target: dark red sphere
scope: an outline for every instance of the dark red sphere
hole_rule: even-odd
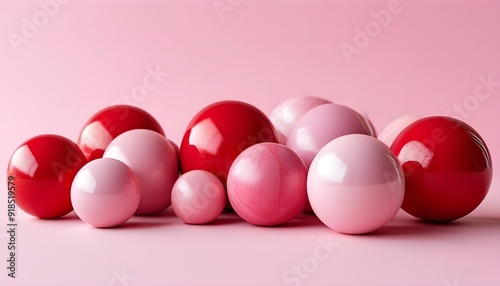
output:
[[[401,162],[405,175],[405,195],[402,207],[409,214],[426,221],[441,222],[451,221],[462,217],[473,211],[484,199],[489,189],[492,179],[492,165],[488,149],[483,139],[474,129],[462,121],[448,117],[436,116],[421,119],[408,126],[400,133],[392,144],[391,149]]]
[[[78,144],[86,157],[90,160],[101,158],[110,142],[119,135],[127,131],[135,129],[148,129],[165,136],[164,132],[161,126],[155,118],[145,111],[137,107],[126,105],[117,105],[108,107],[98,112],[89,119],[85,124],[79,136]]]
[[[7,176],[9,183],[9,189],[14,192],[17,205],[27,213],[40,218],[55,218],[60,217],[72,211],[73,209],[70,198],[71,185],[76,174],[87,162],[86,158],[76,143],[64,137],[56,135],[42,135],[32,138],[25,142],[15,151],[10,160],[8,167],[8,172]]]
[[[229,169],[236,158],[241,152],[250,146],[262,142],[277,142],[277,138],[275,130],[272,124],[268,118],[262,111],[251,105],[246,103],[235,101],[222,101],[210,105],[199,112],[192,120],[188,126],[180,147],[180,156],[182,172],[199,169],[208,171],[220,178],[225,186]]]

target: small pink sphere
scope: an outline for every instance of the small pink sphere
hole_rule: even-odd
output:
[[[175,213],[182,221],[188,224],[206,224],[215,220],[222,212],[226,203],[226,192],[221,182],[216,176],[209,172],[204,170],[192,170],[180,176],[173,187],[172,194],[172,206]]]
[[[274,108],[270,114],[269,119],[273,124],[276,129],[278,137],[278,142],[284,144],[288,135],[295,124],[305,113],[313,108],[323,104],[330,103],[330,101],[318,97],[312,96],[298,96],[286,100],[282,102]]]
[[[245,220],[253,224],[263,226],[272,226],[286,223],[303,209],[306,198],[306,185],[307,169],[299,156],[286,146],[275,143],[261,143],[249,147],[237,157],[230,169],[227,182],[227,189],[229,200],[235,211]]]
[[[71,199],[74,210],[78,217],[86,223],[98,228],[114,227],[122,224],[131,218],[139,205],[140,195],[139,183],[133,171],[125,164],[117,160],[106,158],[101,158],[91,161],[80,169],[73,181],[71,191]]]
[[[337,104],[330,103],[321,105],[310,110],[299,119],[292,129],[286,141],[286,145],[296,152],[302,159],[307,167],[309,167],[313,159],[319,151],[324,146],[332,140],[341,136],[349,134],[363,134],[372,135],[371,129],[367,124],[365,120],[360,114],[348,107]]]
[[[404,194],[404,175],[399,162],[388,147],[384,143],[373,137],[359,134],[351,134],[333,140],[321,149],[312,163],[309,172],[307,182],[307,191],[312,208],[320,220],[333,230],[343,233],[352,234],[361,234],[371,232],[383,226],[393,218],[402,205]]]
[[[171,203],[171,194],[172,188],[179,175],[179,168],[177,152],[167,138],[153,131],[144,129],[135,129],[123,133],[114,139],[106,149],[103,157],[116,159],[128,165],[136,175],[140,184],[141,196],[139,206],[135,214],[138,215],[151,215],[165,210]]]
[[[378,139],[385,143],[387,146],[391,147],[392,144],[397,136],[408,126],[423,117],[416,115],[404,115],[394,120],[387,125],[378,136]]]

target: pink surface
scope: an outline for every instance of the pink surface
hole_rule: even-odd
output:
[[[301,1],[297,0],[281,1],[210,1],[70,1],[57,7],[45,23],[38,0],[24,1],[0,0],[0,132],[0,173],[5,174],[9,157],[23,141],[40,133],[56,133],[76,140],[82,126],[98,110],[112,104],[122,103],[136,105],[151,113],[161,124],[168,138],[179,144],[188,123],[197,112],[212,102],[227,99],[247,101],[268,114],[277,104],[292,96],[315,95],[348,106],[368,116],[378,131],[403,114],[449,115],[466,121],[480,133],[490,148],[494,167],[500,160],[500,134],[498,130],[500,98],[500,2],[492,0],[466,1],[401,1],[399,6],[390,1]],[[37,220],[18,210],[18,279],[8,278],[5,266],[0,273],[0,285],[178,285],[382,285],[500,285],[500,247],[500,178],[495,173],[493,185],[483,204],[467,217],[449,225],[430,225],[421,223],[402,213],[374,235],[352,236],[337,234],[313,218],[302,216],[279,228],[255,227],[232,215],[225,214],[216,224],[204,226],[188,226],[173,216],[171,209],[157,217],[133,218],[121,229],[93,229],[72,215],[56,221]],[[22,36],[22,31],[35,14],[41,27]],[[6,231],[0,233],[0,259],[7,260]],[[7,224],[6,196],[0,196],[1,226]],[[18,35],[18,50],[10,44],[14,34]],[[376,17],[385,25],[379,29],[373,21]],[[361,34],[366,27],[373,29],[368,37]],[[347,46],[355,47],[344,53]]]

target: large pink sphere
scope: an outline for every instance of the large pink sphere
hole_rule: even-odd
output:
[[[141,191],[141,196],[139,206],[135,214],[138,215],[148,215],[157,213],[166,209],[171,203],[171,196],[172,188],[179,175],[179,169],[177,152],[168,139],[158,133],[150,130],[140,129],[134,129],[126,132],[120,135],[113,140],[106,149],[103,157],[116,159],[125,163],[133,170],[138,179]]]
[[[302,116],[294,126],[291,131],[286,141],[286,145],[296,152],[302,159],[307,167],[309,167],[313,159],[319,151],[324,146],[332,140],[341,136],[349,134],[372,134],[371,129],[368,125],[365,120],[360,114],[348,107],[337,104],[330,103],[321,105],[312,109]]]
[[[395,119],[386,126],[379,135],[378,138],[380,140],[390,147],[394,141],[397,136],[407,127],[411,124],[423,117],[416,115],[405,115]]]
[[[298,96],[286,100],[282,102],[274,108],[270,114],[269,118],[273,124],[276,129],[279,143],[285,144],[288,135],[295,124],[304,114],[313,108],[323,104],[330,103],[330,101],[318,97],[312,96]]]
[[[402,205],[404,194],[404,178],[402,169],[398,161],[389,148],[384,143],[373,137],[359,134],[352,134],[337,138],[324,146],[313,161],[310,168],[307,181],[307,190],[310,203],[315,213],[322,222],[332,229],[342,233],[353,234],[359,234],[371,232],[383,226],[393,218]]]
[[[71,200],[76,214],[85,222],[95,227],[114,227],[122,224],[131,218],[139,205],[140,195],[139,183],[133,171],[125,164],[117,160],[106,158],[101,158],[90,162],[80,169],[72,183],[71,194]]]
[[[204,224],[209,223],[216,219],[222,212],[226,203],[226,192],[220,180],[210,172],[202,170],[192,170],[180,176],[173,187],[171,199],[174,212],[183,222],[190,224]]]
[[[236,212],[244,219],[252,224],[264,226],[272,226],[286,223],[303,209],[306,198],[306,185],[307,169],[301,159],[290,149],[283,145],[275,143],[261,143],[249,147],[238,156],[230,169],[227,182],[227,190],[230,202]]]

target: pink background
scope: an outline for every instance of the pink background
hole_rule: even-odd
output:
[[[467,104],[467,112],[454,115],[475,127],[488,144],[495,164],[500,161],[500,86],[493,87],[488,98],[478,99],[475,90],[483,76],[500,83],[500,1],[417,1],[401,0],[398,14],[392,14],[390,23],[373,33],[369,43],[347,61],[339,46],[343,42],[353,45],[357,27],[364,29],[375,18],[370,12],[385,9],[390,1],[217,0],[231,9],[219,16],[212,1],[73,1],[58,5],[58,11],[43,24],[43,10],[37,1],[0,0],[0,173],[5,174],[9,158],[18,145],[29,138],[42,133],[56,133],[75,140],[84,122],[99,109],[118,102],[133,104],[145,109],[158,119],[170,139],[180,143],[185,127],[197,111],[216,100],[231,99],[249,102],[268,114],[276,104],[291,96],[316,95],[349,106],[369,116],[378,132],[393,119],[404,114],[443,115],[457,104]],[[122,228],[102,230],[88,227],[72,214],[61,220],[45,221],[35,219],[18,210],[18,279],[8,279],[4,263],[0,263],[0,281],[9,285],[393,285],[500,285],[500,178],[495,174],[493,185],[484,203],[468,217],[448,225],[426,225],[401,212],[388,226],[373,235],[348,236],[335,233],[313,218],[302,216],[284,227],[274,228],[254,227],[228,214],[212,226],[185,226],[169,211],[158,217],[135,218]],[[149,67],[168,73],[148,94],[123,101],[121,95],[137,91]],[[32,21],[37,14],[43,26],[16,49],[9,40],[13,34],[22,35],[23,17]],[[7,254],[4,226],[6,222],[6,196],[0,196],[0,260],[5,261]],[[315,250],[331,238],[337,245],[322,262],[315,258]],[[285,278],[292,265],[304,265],[309,272],[290,283]],[[121,271],[131,277],[123,280]]]

